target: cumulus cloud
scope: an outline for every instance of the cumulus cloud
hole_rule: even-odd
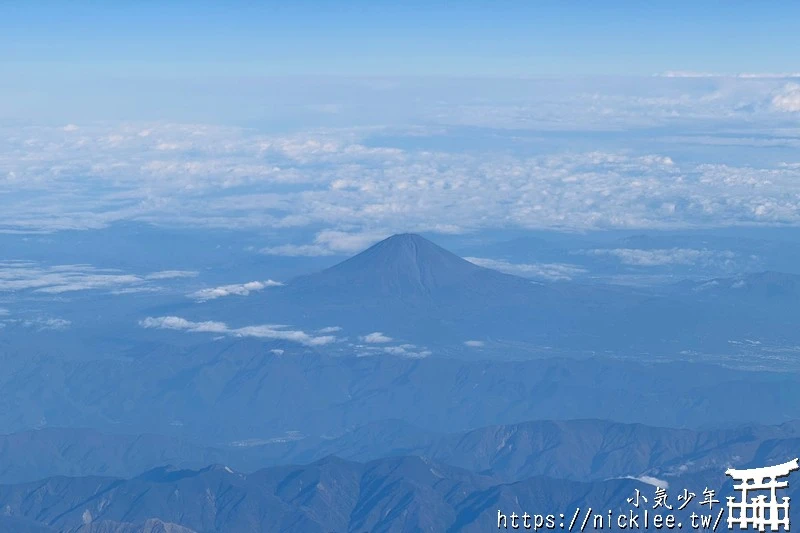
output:
[[[576,276],[587,273],[586,269],[574,265],[563,263],[512,263],[500,260],[485,258],[467,257],[466,260],[483,267],[518,276],[551,281],[567,281],[572,279]]]
[[[361,337],[361,341],[372,344],[387,343],[394,341],[392,338],[385,335],[381,332],[374,332]]]
[[[789,83],[777,94],[773,97],[772,102],[773,105],[777,110],[787,112],[800,112],[800,84],[796,83]]]
[[[682,248],[658,249],[646,249],[619,248],[615,249],[596,249],[585,252],[590,255],[601,256],[614,256],[623,264],[635,266],[655,266],[678,265],[713,264],[722,265],[728,264],[736,258],[736,254],[731,251],[703,250]]]
[[[281,286],[283,283],[272,280],[254,281],[241,284],[234,284],[221,286],[213,288],[202,289],[189,294],[189,297],[201,302],[205,301],[233,295],[243,296],[247,296],[252,292],[257,292],[269,287]]]
[[[495,227],[524,229],[663,228],[751,223],[800,225],[800,167],[773,163],[722,165],[678,157],[698,130],[725,130],[725,135],[704,134],[705,143],[796,143],[794,136],[778,129],[784,111],[797,110],[797,84],[778,77],[739,78],[704,81],[646,78],[641,89],[604,86],[592,90],[562,82],[553,84],[544,102],[528,95],[541,92],[518,89],[520,96],[503,101],[430,103],[425,127],[405,127],[316,130],[287,135],[269,135],[242,128],[189,124],[96,124],[65,132],[64,127],[0,127],[0,232],[98,228],[124,220],[188,226],[298,228],[318,232],[313,239],[270,244],[263,249],[266,254],[308,256],[351,254],[396,231],[456,233]],[[582,144],[548,148],[554,140],[542,135],[544,149],[531,149],[538,136],[524,139],[505,133],[502,149],[461,150],[459,125],[526,129],[533,135],[544,130],[584,131],[598,128],[618,130],[596,150],[580,151]],[[669,126],[669,142],[644,143],[635,133],[642,126]],[[733,121],[739,128],[733,142],[727,128],[716,128],[720,121]],[[399,132],[414,139],[397,148],[390,139]],[[454,130],[456,148],[440,148]]]
[[[311,335],[300,330],[291,330],[282,325],[260,325],[232,328],[223,322],[211,321],[195,322],[176,316],[164,316],[160,317],[147,317],[139,322],[142,327],[150,329],[164,329],[190,332],[195,333],[206,333],[223,334],[238,337],[249,337],[290,341],[308,346],[319,346],[335,342],[336,336],[323,336]]]
[[[332,326],[328,327],[324,327],[316,331],[319,333],[327,334],[330,333],[334,333],[338,332],[342,330],[342,328],[338,326]]]

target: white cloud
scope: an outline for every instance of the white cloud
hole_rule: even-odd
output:
[[[319,333],[325,334],[338,332],[342,330],[342,328],[338,326],[332,326],[328,327],[324,327],[316,331]]]
[[[135,287],[130,287],[110,290],[110,294],[119,295],[141,294],[144,293],[156,293],[165,291],[163,287],[155,286],[137,286]]]
[[[165,271],[142,275],[125,273],[115,269],[104,269],[85,264],[63,265],[44,265],[40,263],[28,261],[0,261],[0,292],[34,291],[38,293],[61,294],[80,291],[101,290],[116,294],[126,294],[136,292],[147,292],[160,290],[153,282],[159,280],[166,280],[193,276],[197,273],[182,271]]]
[[[38,331],[61,331],[65,330],[71,326],[72,322],[68,320],[60,318],[44,317],[38,317],[31,319],[5,319],[0,325],[0,327],[4,327],[8,324],[17,325],[27,328],[35,329]]]
[[[145,276],[146,279],[151,280],[173,279],[188,278],[198,277],[198,272],[194,271],[172,270],[168,270],[166,271],[161,271],[152,273]]]
[[[722,266],[729,264],[736,258],[736,254],[730,251],[703,250],[682,248],[660,249],[642,249],[618,248],[616,249],[596,249],[585,252],[590,255],[601,256],[612,256],[618,258],[621,263],[636,266],[692,265],[699,264],[714,264]]]
[[[315,257],[333,255],[334,252],[320,245],[296,245],[289,244],[262,248],[261,253],[268,255],[272,255],[292,257]]]
[[[362,251],[371,245],[389,236],[387,232],[350,232],[326,230],[317,234],[313,244],[300,245],[290,244],[263,248],[261,252],[268,255],[293,256],[312,256],[347,255]]]
[[[161,317],[147,317],[139,322],[142,327],[152,329],[165,329],[198,333],[207,333],[224,334],[239,337],[249,337],[282,340],[293,342],[308,346],[320,346],[337,341],[335,336],[314,336],[299,330],[290,330],[281,325],[264,325],[248,326],[237,328],[230,328],[226,323],[213,321],[196,322],[175,316],[163,316]]]
[[[241,284],[234,284],[221,286],[213,288],[202,289],[189,294],[189,297],[199,301],[205,301],[233,295],[243,296],[247,296],[252,292],[257,292],[269,287],[281,286],[283,283],[272,280],[254,281]]]
[[[789,83],[777,94],[773,97],[772,102],[773,105],[777,110],[787,112],[800,112],[800,84],[796,83]]]
[[[145,328],[169,329],[176,330],[185,330],[193,332],[226,333],[230,330],[225,323],[209,321],[201,322],[193,322],[177,316],[165,316],[163,317],[148,317],[140,321],[140,325]]]
[[[468,340],[464,342],[464,346],[465,345],[469,347],[482,347],[486,344],[482,341],[478,340]]]
[[[365,357],[383,355],[389,355],[413,359],[418,359],[425,358],[431,355],[431,351],[424,347],[420,347],[416,345],[407,343],[398,345],[390,346],[358,345],[350,345],[355,349],[357,357]]]
[[[682,71],[668,71],[658,75],[669,78],[728,78],[751,79],[781,79],[800,78],[800,73],[759,73],[755,72],[749,73],[741,73],[729,74],[704,72]]]
[[[317,130],[288,135],[268,135],[247,129],[191,124],[94,124],[70,132],[61,127],[0,127],[0,232],[98,228],[123,220],[187,226],[303,228],[319,232],[310,241],[270,244],[263,253],[312,256],[352,253],[398,231],[461,232],[487,228],[664,228],[742,224],[800,224],[800,167],[779,165],[768,158],[753,158],[757,166],[712,164],[683,156],[690,143],[792,146],[798,142],[782,112],[797,109],[797,84],[782,77],[740,75],[734,78],[701,80],[644,77],[641,87],[621,82],[594,86],[560,80],[533,92],[527,82],[505,88],[516,96],[505,99],[435,99],[424,105],[428,127]],[[432,149],[425,136],[441,147],[455,129],[453,145],[460,145],[458,125],[528,129],[518,134],[503,133],[508,146],[476,152],[459,148]],[[559,145],[542,130],[586,131],[599,129],[619,132],[597,141],[598,150],[580,151],[584,143]],[[647,126],[662,126],[670,142],[644,142],[635,132]],[[415,138],[399,149],[386,140],[398,132]],[[714,161],[726,160],[725,154],[714,151]],[[698,131],[721,131],[694,138]]]
[[[385,335],[381,332],[374,332],[367,335],[361,337],[361,341],[371,344],[386,343],[392,342],[392,338]]]
[[[55,318],[50,318],[48,319],[43,319],[34,321],[30,323],[30,326],[37,327],[41,330],[63,330],[67,328],[71,325],[71,321],[65,319]]]
[[[569,280],[578,275],[586,273],[586,270],[575,265],[560,263],[532,263],[528,264],[520,263],[512,263],[500,260],[485,258],[467,257],[466,260],[483,267],[518,276],[555,281],[564,281]]]
[[[432,354],[431,350],[419,349],[416,345],[410,344],[402,344],[404,345],[384,347],[381,350],[386,354],[415,359],[420,359],[425,358]]]
[[[669,482],[665,480],[659,479],[651,476],[645,475],[640,476],[626,476],[621,479],[630,479],[639,481],[653,486],[658,488],[669,489]]]

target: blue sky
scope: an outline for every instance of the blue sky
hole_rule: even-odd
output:
[[[17,76],[84,74],[110,74],[134,76],[220,76],[310,74],[331,74],[347,76],[400,75],[507,76],[646,75],[671,70],[727,72],[756,71],[797,71],[795,21],[800,19],[800,5],[790,2],[653,2],[598,2],[515,1],[467,2],[313,2],[69,2],[5,2],[0,20],[0,48],[6,75]]]

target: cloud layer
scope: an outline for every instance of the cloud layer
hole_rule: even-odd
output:
[[[800,112],[800,84],[796,83],[789,83],[777,94],[773,98],[772,102],[775,108],[782,111],[791,112]]]
[[[742,224],[800,224],[800,162],[788,151],[782,161],[757,157],[763,147],[800,145],[795,114],[800,110],[799,83],[789,75],[751,75],[695,77],[674,75],[640,79],[635,86],[625,80],[578,83],[565,80],[529,81],[459,91],[458,83],[447,87],[451,98],[421,98],[418,125],[303,130],[290,134],[266,134],[238,127],[164,123],[70,124],[57,127],[0,127],[0,231],[45,231],[102,227],[117,221],[139,221],[173,225],[305,229],[315,237],[264,245],[264,253],[283,255],[326,255],[351,252],[397,231],[460,232],[490,228],[664,228]],[[646,145],[639,133],[642,127],[655,134],[654,141]],[[700,157],[690,157],[698,144],[707,146]],[[744,146],[753,150],[754,157],[741,157]],[[722,146],[741,147],[720,155]]]

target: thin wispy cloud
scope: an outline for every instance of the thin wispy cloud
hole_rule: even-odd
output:
[[[172,279],[193,278],[198,276],[198,272],[194,271],[174,270],[169,270],[165,271],[160,271],[145,275],[145,279],[150,280],[165,280]]]
[[[518,276],[551,281],[567,281],[572,279],[577,276],[587,273],[587,270],[579,266],[563,263],[515,263],[487,258],[467,257],[465,259],[479,266]]]
[[[4,327],[8,324],[31,329],[41,332],[48,331],[63,331],[67,329],[72,325],[72,321],[63,318],[45,317],[41,317],[23,319],[15,318],[4,318],[0,319],[0,327]],[[0,313],[0,317],[8,316]]]
[[[251,337],[256,338],[288,341],[308,346],[320,346],[336,342],[336,337],[329,335],[312,335],[300,330],[293,330],[283,325],[258,325],[233,328],[222,322],[212,321],[195,322],[176,316],[163,316],[161,317],[147,317],[139,322],[140,326],[149,329],[161,329],[201,333],[222,334],[237,337]]]
[[[422,359],[432,355],[432,351],[426,348],[407,343],[388,346],[360,345],[351,345],[355,352],[356,356],[361,357],[365,357],[385,355],[389,355],[397,357],[412,359]]]
[[[260,252],[268,255],[291,256],[316,256],[345,255],[358,252],[379,241],[389,236],[387,232],[351,232],[327,230],[318,233],[312,244],[289,244],[263,248]]]
[[[26,321],[22,324],[26,327],[30,327],[35,328],[41,331],[46,330],[62,331],[68,328],[73,323],[69,320],[58,318],[49,318],[45,319],[38,319]]]
[[[44,265],[40,263],[27,261],[1,261],[0,266],[0,292],[8,292],[29,291],[53,295],[83,291],[103,291],[116,294],[124,294],[159,290],[155,282],[196,276],[197,272],[183,271],[164,271],[141,275],[125,273],[115,269],[105,269],[83,264],[63,265]]]
[[[800,78],[800,72],[772,73],[766,72],[762,73],[754,72],[732,73],[719,73],[707,72],[685,71],[667,71],[656,76],[670,78],[727,78],[750,79],[783,79]]]
[[[630,479],[642,482],[659,488],[668,489],[669,487],[669,482],[665,480],[656,478],[652,476],[644,475],[639,476],[626,476],[621,479]]]
[[[637,266],[694,265],[698,264],[723,266],[731,264],[736,258],[736,254],[731,251],[725,251],[698,249],[677,248],[663,249],[647,249],[617,248],[615,249],[596,249],[583,252],[589,255],[600,256],[609,256],[617,258],[623,264]]]

